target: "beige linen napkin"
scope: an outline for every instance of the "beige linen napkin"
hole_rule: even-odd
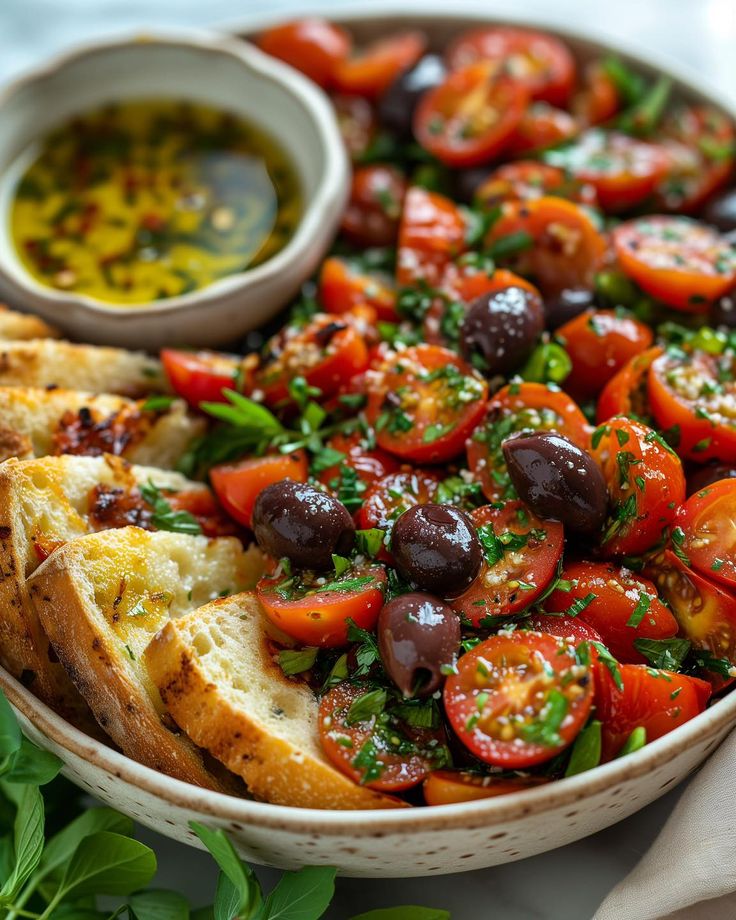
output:
[[[732,920],[736,920],[736,730],[716,751],[686,789],[660,833],[635,868],[608,895],[592,920]]]

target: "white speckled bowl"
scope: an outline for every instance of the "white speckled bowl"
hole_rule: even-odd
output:
[[[30,738],[63,758],[65,774],[99,798],[158,831],[179,840],[199,845],[187,825],[192,818],[228,831],[244,858],[258,863],[290,868],[302,864],[336,864],[344,875],[376,877],[439,874],[482,868],[527,857],[574,841],[619,821],[656,799],[696,769],[736,723],[736,692],[730,695],[687,724],[629,756],[580,775],[518,793],[466,804],[383,812],[343,812],[294,809],[242,800],[195,788],[141,766],[69,726],[0,669],[0,685],[16,709]],[[409,25],[425,29],[438,49],[461,29],[490,21],[477,15],[397,16],[383,14],[342,19],[361,42]],[[697,85],[697,81],[639,55],[616,48],[621,57],[644,72],[668,71],[683,98],[712,102],[735,117],[734,108]],[[612,49],[607,44],[541,25],[568,41],[582,60]]]
[[[85,341],[153,350],[171,344],[211,346],[230,341],[270,319],[313,272],[333,238],[348,191],[349,168],[332,109],[322,92],[296,71],[261,53],[257,48],[229,36],[199,32],[165,32],[96,43],[61,56],[11,84],[0,96],[0,296],[19,308],[38,313],[71,336]],[[224,278],[199,291],[133,307],[110,304],[90,297],[52,289],[34,280],[19,260],[9,232],[8,214],[17,180],[34,155],[34,144],[72,116],[112,101],[145,98],[185,98],[238,114],[264,127],[290,155],[302,187],[304,213],[295,233],[282,250],[256,268]]]

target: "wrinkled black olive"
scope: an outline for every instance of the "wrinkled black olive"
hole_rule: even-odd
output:
[[[412,124],[414,112],[419,101],[424,93],[443,82],[446,75],[446,67],[440,55],[429,54],[422,57],[415,65],[398,76],[382,96],[378,105],[378,116],[382,125],[405,140],[412,138]]]
[[[704,222],[713,226],[722,232],[727,233],[736,230],[736,188],[729,188],[712,198],[706,205],[701,214],[701,218]]]
[[[440,688],[444,680],[441,666],[453,664],[458,651],[461,636],[459,617],[452,609],[435,596],[425,593],[413,592],[396,597],[385,605],[380,612],[377,625],[377,638],[382,661],[389,676],[406,697],[416,696],[427,697]]]
[[[586,288],[568,288],[562,290],[556,297],[546,300],[544,305],[547,329],[554,330],[573,319],[586,310],[596,305],[594,292]]]
[[[452,506],[430,503],[410,508],[397,518],[392,532],[391,549],[398,569],[405,579],[420,588],[444,598],[456,597],[469,587],[479,572],[482,560],[482,548],[472,521],[466,513]]]
[[[553,432],[509,438],[503,444],[503,453],[511,480],[521,499],[541,518],[559,521],[571,530],[591,536],[601,529],[607,514],[608,494],[603,474],[591,456],[565,437]]]
[[[286,557],[299,569],[323,570],[332,567],[332,554],[347,555],[351,550],[354,542],[355,526],[350,514],[342,503],[332,496],[303,483],[286,479],[264,488],[256,498],[252,519],[252,528],[259,546],[267,555],[277,558]]]
[[[691,495],[704,489],[716,482],[725,479],[736,478],[736,467],[727,464],[715,462],[695,469],[687,476],[687,494]]]
[[[531,292],[516,286],[510,286],[489,294],[482,295],[471,302],[460,327],[460,345],[463,356],[488,377],[512,373],[520,367],[532,351],[544,328],[544,310],[541,300]]]

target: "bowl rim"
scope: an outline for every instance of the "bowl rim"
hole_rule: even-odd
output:
[[[214,304],[224,297],[233,297],[277,278],[307,258],[317,230],[347,192],[349,172],[347,158],[333,111],[326,96],[301,73],[264,53],[254,44],[230,33],[198,28],[152,28],[143,30],[125,30],[103,39],[80,42],[25,71],[0,88],[0,113],[20,94],[47,80],[52,80],[69,67],[110,51],[122,51],[142,45],[175,48],[197,55],[206,54],[227,57],[241,65],[246,81],[253,74],[277,85],[298,102],[311,121],[319,148],[319,177],[312,194],[305,198],[303,210],[294,233],[283,248],[259,265],[218,279],[200,290],[160,300],[129,304],[108,303],[88,295],[67,293],[42,284],[32,277],[12,252],[7,259],[0,256],[0,277],[20,295],[44,301],[46,309],[74,308],[121,323],[132,321],[128,317],[159,316],[178,311],[192,312]],[[287,151],[290,158],[295,159],[293,151]],[[12,248],[12,240],[8,237],[7,245]]]
[[[341,811],[332,809],[305,809],[259,802],[197,787],[153,770],[84,734],[50,709],[0,667],[0,686],[14,707],[44,736],[69,752],[146,793],[157,796],[174,807],[186,809],[223,820],[265,829],[308,834],[327,833],[336,836],[365,837],[494,826],[578,802],[629,780],[636,779],[671,761],[675,755],[736,724],[736,691],[681,726],[630,755],[581,774],[503,796],[464,803],[411,809]],[[368,23],[379,23],[387,30],[409,23],[420,29],[425,24],[453,21],[466,26],[504,24],[540,29],[594,48],[596,52],[615,51],[646,71],[656,71],[671,77],[678,88],[715,104],[736,121],[736,102],[707,85],[697,74],[667,57],[618,38],[613,41],[594,30],[579,31],[533,16],[504,16],[484,13],[475,7],[447,13],[431,0],[418,11],[379,3],[344,6],[339,12],[323,9],[321,14],[346,27]],[[286,18],[275,14],[254,15],[222,27],[237,35],[251,35]]]

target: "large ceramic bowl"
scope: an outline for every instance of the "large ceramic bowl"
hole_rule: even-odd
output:
[[[73,729],[2,671],[0,685],[16,709],[30,737],[62,758],[66,775],[99,798],[162,833],[187,843],[198,844],[187,825],[192,818],[228,831],[244,859],[285,868],[303,864],[336,864],[345,875],[386,877],[437,874],[482,868],[527,857],[574,841],[619,821],[658,798],[696,769],[736,723],[736,692],[691,721],[633,754],[583,774],[530,790],[466,804],[383,812],[340,812],[296,809],[253,802],[195,788],[137,764]],[[425,29],[438,49],[460,30],[490,20],[476,16],[391,16],[343,19],[361,42],[409,25]],[[727,112],[729,105],[701,87],[693,79],[617,47],[620,56],[641,72],[668,71],[682,97],[697,101],[711,101]],[[549,27],[569,43],[582,61],[611,49],[606,44]]]

